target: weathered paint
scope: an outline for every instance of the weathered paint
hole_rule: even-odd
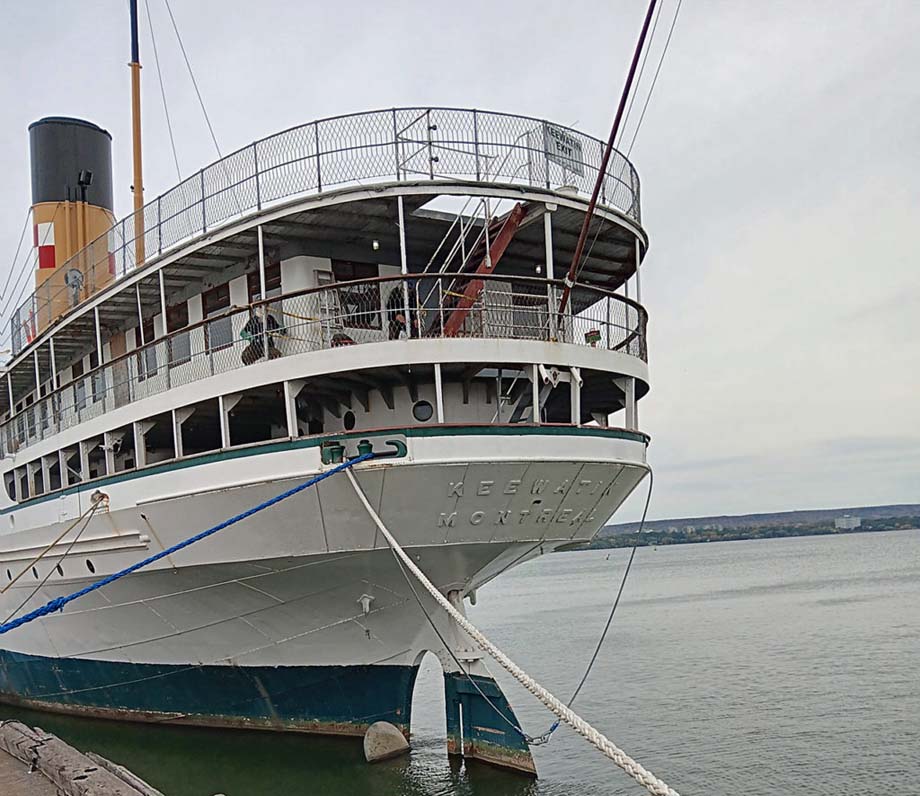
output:
[[[475,685],[470,682],[470,677],[462,672],[445,673],[445,705],[447,721],[448,754],[458,755],[536,775],[536,769],[526,740],[516,728],[520,724],[505,696],[496,682],[490,677],[472,675]],[[461,724],[461,705],[462,709],[462,729]]]
[[[418,667],[394,665],[239,667],[230,665],[186,666],[42,657],[0,650],[0,702],[24,705],[40,709],[126,720],[269,729],[343,735],[362,735],[371,724],[380,720],[391,722],[408,736],[412,696]]]

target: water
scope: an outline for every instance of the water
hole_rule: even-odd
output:
[[[768,540],[639,549],[607,647],[576,705],[581,714],[681,793],[734,796],[920,793],[920,530],[885,533]],[[440,670],[429,655],[416,691],[414,748],[410,757],[368,767],[355,740],[277,734],[118,724],[17,711],[17,716],[128,766],[170,796],[312,794],[376,796],[588,796],[644,792],[577,735],[561,727],[549,745],[534,750],[541,777],[536,783],[480,764],[461,766],[448,761],[445,751]],[[601,628],[629,551],[554,554],[523,566],[482,589],[470,617],[515,660],[561,698],[568,698]],[[537,735],[553,718],[525,692],[496,671],[527,731]]]

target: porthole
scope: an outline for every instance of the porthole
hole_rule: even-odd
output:
[[[432,404],[425,400],[419,400],[413,406],[413,415],[416,420],[420,422],[426,422],[432,418],[434,412]]]
[[[91,560],[87,559],[86,562],[87,569],[88,569],[90,573],[95,573],[95,568]]]
[[[6,573],[10,582],[12,581],[12,577],[11,572],[8,568],[6,571]]]
[[[38,576],[37,568],[33,566],[32,571],[33,575],[36,580],[39,579],[39,574]]]
[[[56,566],[56,570],[59,575],[59,576],[63,577],[64,573],[61,565],[59,564],[57,565]]]
[[[356,424],[356,418],[354,412],[349,410],[345,414],[343,420],[343,424],[346,431],[350,431],[354,429]]]

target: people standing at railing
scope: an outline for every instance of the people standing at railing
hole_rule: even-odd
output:
[[[410,298],[416,294],[416,285],[413,281],[406,287],[400,284],[390,290],[386,303],[386,313],[388,325],[388,336],[390,340],[399,339],[415,338],[419,337],[419,319],[418,312],[411,313],[411,323],[407,325],[407,317],[406,294],[408,289]]]
[[[281,352],[274,343],[274,336],[286,334],[272,313],[265,312],[266,322],[263,328],[262,311],[250,308],[250,317],[240,333],[240,337],[249,343],[243,351],[241,357],[243,364],[248,365],[263,359],[265,354],[265,342],[267,339],[269,359],[273,359],[281,356]]]

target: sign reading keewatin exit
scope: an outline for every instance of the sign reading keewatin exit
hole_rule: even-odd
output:
[[[583,150],[581,142],[573,135],[563,128],[545,122],[543,126],[544,147],[549,160],[558,164],[568,171],[584,177]]]

